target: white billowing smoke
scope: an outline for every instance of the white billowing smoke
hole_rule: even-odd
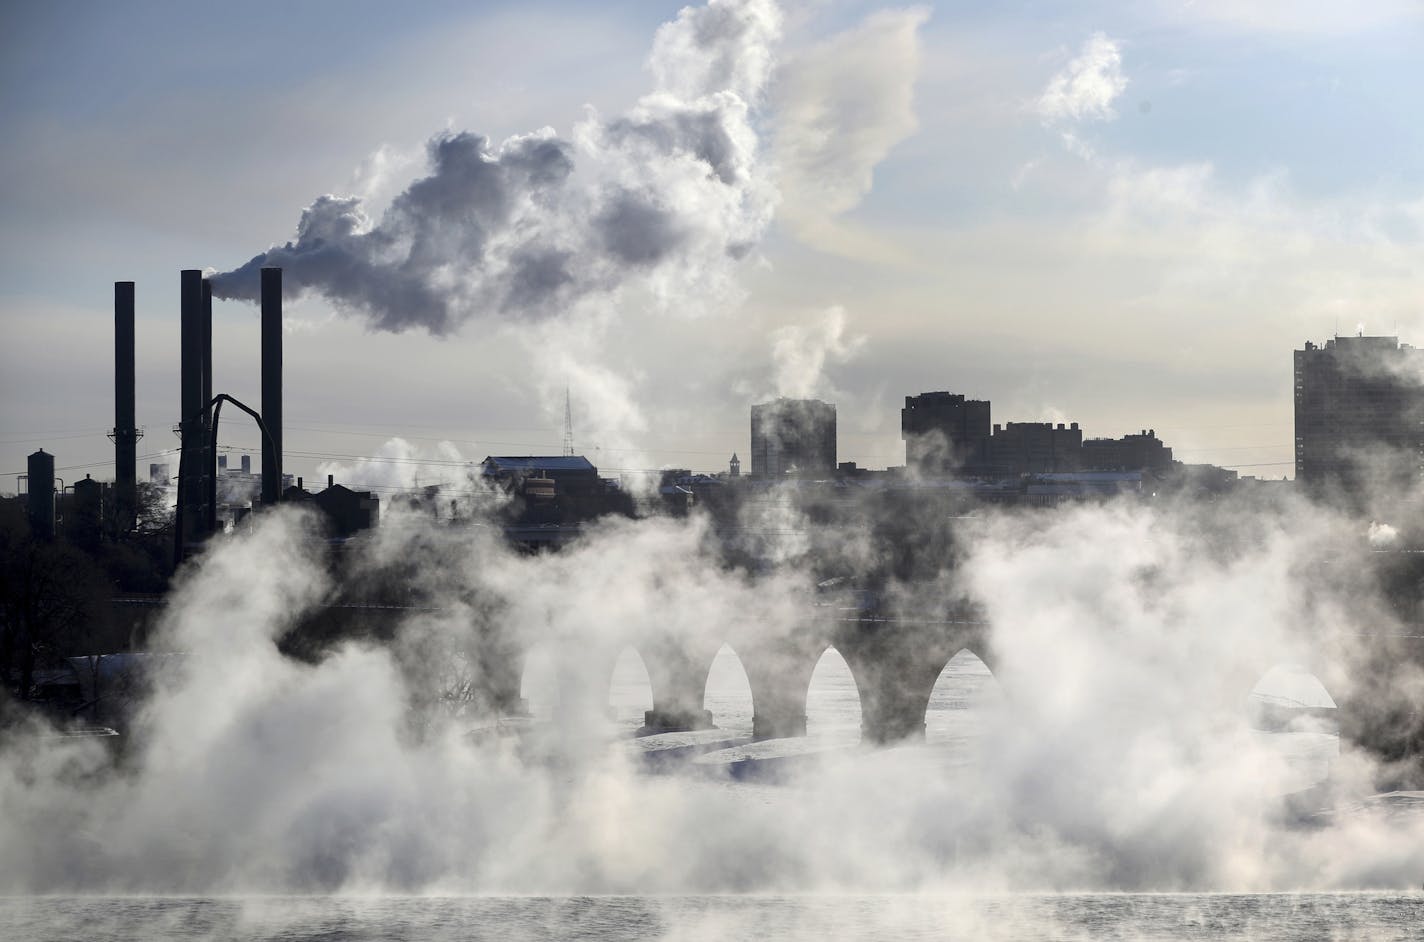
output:
[[[1311,829],[1282,828],[1274,819],[1284,760],[1245,728],[1241,699],[1269,663],[1302,659],[1326,624],[1346,638],[1384,617],[1372,601],[1319,578],[1315,564],[1340,533],[1323,514],[1120,504],[1048,514],[986,514],[964,532],[958,565],[946,574],[984,604],[995,629],[987,655],[1006,696],[980,747],[945,763],[923,748],[847,754],[812,768],[789,789],[741,789],[640,773],[604,741],[597,700],[613,656],[634,634],[655,629],[718,643],[737,629],[772,637],[802,624],[814,576],[794,563],[757,576],[725,567],[701,518],[607,522],[559,554],[520,555],[499,542],[496,527],[451,528],[392,513],[353,565],[372,576],[396,566],[433,604],[408,616],[389,643],[342,642],[313,665],[283,657],[275,640],[328,597],[329,578],[298,511],[273,513],[217,545],[187,572],[162,623],[163,646],[186,652],[183,668],[161,677],[121,771],[81,744],[34,744],[12,736],[0,748],[0,891],[197,893],[310,890],[565,893],[927,889],[1287,889],[1415,886],[1424,860],[1424,819],[1349,817]],[[450,671],[456,653],[494,632],[561,651],[567,697],[582,697],[562,734],[541,745],[553,761],[465,735],[471,719],[411,711]],[[1348,753],[1336,769],[1348,785],[1365,760]]]
[[[773,374],[776,395],[791,398],[809,398],[833,394],[834,389],[826,373],[827,367],[848,362],[862,349],[866,341],[866,336],[847,332],[847,315],[842,307],[832,306],[804,324],[791,324],[776,329],[771,333]]]
[[[384,499],[398,493],[412,492],[423,487],[459,488],[465,486],[474,466],[472,461],[464,456],[455,445],[445,440],[427,448],[422,448],[400,437],[393,437],[377,448],[373,454],[345,461],[324,461],[317,465],[318,474],[332,477],[336,483],[358,491],[371,490]]]
[[[219,297],[256,300],[261,266],[281,266],[288,293],[315,292],[381,330],[399,331],[415,327],[445,335],[475,316],[544,317],[633,288],[663,299],[713,294],[737,260],[749,252],[770,220],[775,190],[758,174],[758,142],[750,120],[771,69],[781,18],[773,0],[711,0],[705,7],[685,9],[657,32],[649,62],[656,88],[618,119],[590,114],[567,140],[547,128],[496,143],[472,132],[440,133],[428,145],[429,173],[395,197],[378,221],[367,216],[361,197],[321,196],[302,213],[295,238],[212,280]]]

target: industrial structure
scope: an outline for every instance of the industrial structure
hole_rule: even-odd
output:
[[[282,378],[282,269],[261,269],[261,414],[226,394],[212,395],[212,286],[199,270],[191,269],[181,272],[181,411],[178,429],[182,443],[178,480],[178,502],[175,520],[175,556],[179,561],[218,529],[219,492],[218,487],[217,434],[222,405],[228,402],[250,415],[259,427],[262,443],[262,503],[271,506],[281,500]]]
[[[1367,492],[1400,494],[1418,484],[1424,459],[1424,351],[1402,344],[1393,336],[1334,337],[1320,346],[1308,342],[1294,354],[1295,477],[1298,483],[1314,493],[1359,499]]]
[[[137,442],[144,434],[136,425],[135,356],[135,287],[132,281],[115,282],[115,424],[110,433],[115,449],[114,517],[116,533],[128,533],[136,526],[137,503]]]

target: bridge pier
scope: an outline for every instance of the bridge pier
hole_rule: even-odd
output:
[[[643,730],[647,732],[668,732],[706,729],[714,727],[712,713],[703,707],[708,672],[720,646],[713,642],[690,640],[669,635],[646,640],[639,648],[651,685],[654,705],[652,710],[645,711]]]
[[[837,645],[860,689],[862,712],[862,741],[880,745],[925,738],[926,712],[933,689],[946,664],[970,640],[960,633],[948,633],[938,628],[880,625],[864,626],[853,624],[838,634]]]
[[[523,716],[529,713],[528,702],[520,695],[527,652],[519,642],[504,631],[486,633],[478,643],[472,645],[469,654],[476,671],[475,685],[481,700],[495,716]]]
[[[1335,694],[1341,744],[1351,743],[1382,761],[1374,786],[1382,791],[1424,788],[1424,680],[1418,667],[1407,659],[1408,651],[1391,650],[1389,658],[1382,652],[1355,665],[1355,683],[1343,694]]]
[[[810,681],[818,660],[829,644],[822,638],[818,639],[808,635],[790,637],[745,644],[738,649],[751,691],[753,702],[753,740],[759,740],[805,736],[807,729],[806,705]]]
[[[557,644],[554,654],[556,694],[552,714],[555,726],[568,735],[580,735],[603,727],[612,716],[609,703],[611,678],[620,649],[583,639],[570,639]]]

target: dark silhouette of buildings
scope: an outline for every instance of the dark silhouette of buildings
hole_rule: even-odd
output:
[[[779,398],[771,402],[753,405],[751,409],[751,476],[779,478],[792,471],[804,474],[834,474],[837,465],[836,410],[834,405],[823,401]]]
[[[1126,435],[1119,439],[1091,439],[1082,442],[1082,468],[1098,471],[1147,471],[1163,475],[1173,469],[1173,451],[1156,437],[1154,429],[1144,429],[1140,433]]]
[[[335,484],[329,476],[327,488],[314,496],[313,501],[326,516],[332,535],[338,538],[348,538],[362,530],[375,527],[379,519],[379,499],[371,492],[358,492],[339,484]]]
[[[913,474],[929,477],[961,476],[994,479],[1016,478],[1024,475],[1065,474],[1080,472],[1143,472],[1164,476],[1174,469],[1172,451],[1149,429],[1117,439],[1085,439],[1078,423],[1014,422],[990,425],[991,402],[967,399],[962,395],[939,391],[907,397],[901,413],[902,436],[906,447],[906,465]]]
[[[941,391],[934,391],[906,397],[901,414],[902,439],[905,443],[907,468],[920,475],[942,475],[952,473],[962,468],[978,468],[987,464],[990,433],[990,405],[988,401],[968,400],[962,395]]]
[[[1070,425],[1034,422],[1026,423],[1009,422],[1002,427],[996,424],[988,443],[988,467],[997,475],[1013,475],[1076,471],[1082,468],[1082,433],[1077,423]]]
[[[615,482],[600,477],[597,469],[585,456],[487,456],[481,464],[481,474],[487,482],[521,499],[517,511],[509,522],[514,525],[573,525],[607,514],[632,514],[632,501]]]
[[[1309,342],[1294,352],[1295,472],[1297,481],[1316,493],[1330,491],[1357,496],[1370,488],[1397,492],[1418,483],[1424,447],[1424,352],[1402,343],[1394,336],[1332,338],[1321,347]]]
[[[315,494],[304,489],[302,478],[298,478],[296,485],[286,488],[281,495],[281,500],[286,503],[309,503],[321,512],[328,537],[338,540],[348,539],[363,530],[377,526],[379,519],[379,498],[372,492],[356,491],[334,482],[334,475],[327,475],[327,488]]]
[[[583,456],[562,456],[487,456],[481,464],[482,474],[487,478],[502,484],[524,486],[528,481],[542,482],[548,480],[555,488],[560,482],[567,486],[599,481],[597,468]],[[543,483],[535,483],[534,487],[542,487]]]

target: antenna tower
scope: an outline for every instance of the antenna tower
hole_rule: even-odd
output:
[[[571,405],[568,387],[566,386],[564,426],[563,447],[563,455],[569,457],[574,455],[574,447],[571,410]]]

